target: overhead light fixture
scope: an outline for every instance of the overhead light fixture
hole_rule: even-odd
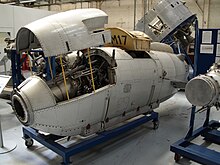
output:
[[[37,0],[21,0],[19,1],[21,4],[28,3],[37,2],[35,1]]]

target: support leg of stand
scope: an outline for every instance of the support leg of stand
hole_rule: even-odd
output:
[[[193,131],[194,127],[195,115],[196,106],[193,106],[191,111],[191,115],[190,122],[189,130],[185,138],[186,139],[192,136]]]
[[[208,107],[206,113],[206,117],[205,121],[203,125],[203,127],[207,127],[209,125],[209,121],[210,111],[210,107]]]
[[[153,129],[155,130],[159,128],[159,121],[157,116],[155,119],[153,119],[152,123],[153,121]]]
[[[0,148],[3,148],[4,147],[3,140],[2,132],[1,125],[1,119],[0,121]]]
[[[37,141],[41,144],[53,151],[59,155],[62,156],[63,160],[62,164],[68,165],[71,164],[70,159],[70,157],[79,153],[87,150],[98,145],[108,141],[119,136],[120,135],[145,123],[153,120],[153,122],[158,122],[158,114],[157,112],[153,112],[150,114],[142,117],[118,127],[113,129],[97,133],[97,136],[87,139],[76,144],[68,147],[65,147],[57,142],[56,140],[63,138],[64,137],[56,136],[51,134],[47,135],[42,134],[38,132],[34,129],[29,127],[23,127],[23,136],[26,141],[27,137],[29,139],[31,138]]]
[[[62,164],[65,165],[70,165],[71,164],[70,159],[70,157],[68,156],[63,156],[63,160]]]
[[[4,60],[4,65],[5,75],[7,75],[7,69],[6,64],[6,60]]]
[[[16,148],[17,145],[12,141],[5,141],[3,144],[3,139],[1,125],[1,117],[0,119],[0,154],[4,154],[12,151]]]

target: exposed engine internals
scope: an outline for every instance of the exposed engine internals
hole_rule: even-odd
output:
[[[76,97],[93,91],[91,72],[89,62],[88,54],[87,50],[83,51],[78,51],[75,55],[73,63],[70,59],[71,57],[67,55],[62,57],[62,61],[63,65],[65,71],[66,85],[68,92],[70,98]],[[112,58],[104,52],[100,50],[96,49],[97,50],[90,50],[91,62],[95,89],[98,89],[109,84],[115,84],[115,72],[113,68],[115,66],[111,62]],[[57,102],[65,101],[67,98],[65,85],[63,79],[62,69],[59,57],[56,57],[56,75],[50,80],[46,82],[52,91],[55,97]]]

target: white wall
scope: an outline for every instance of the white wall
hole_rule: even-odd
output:
[[[134,0],[119,0],[121,1],[109,0],[111,1],[106,1],[102,4],[101,9],[108,13],[109,17],[109,24],[117,26],[118,25],[123,25],[120,27],[123,27],[129,30],[132,30],[134,26]],[[187,6],[191,12],[197,14],[197,15],[199,22],[199,27],[202,28],[220,28],[220,19],[218,18],[220,15],[220,0],[198,0],[198,5],[195,0],[185,0]],[[137,0],[137,6],[136,23],[143,15],[144,7],[144,0]],[[146,10],[151,9],[160,1],[158,0],[147,0],[151,3],[146,3]]]
[[[5,32],[9,32],[11,38],[15,38],[16,36],[17,31],[23,26],[33,21],[52,14],[56,12],[54,12],[43,10],[27,8],[17,6],[5,5],[0,4],[0,33],[1,33],[0,40],[0,62],[4,55],[5,55],[3,49],[6,45],[4,41],[5,35],[6,34],[1,32]],[[11,69],[10,68],[10,62],[7,62],[7,70]],[[0,66],[0,72],[2,72],[4,71],[4,67],[2,66]]]
[[[4,41],[5,37],[6,38],[10,36],[5,32],[0,32],[0,65],[1,63],[0,67],[0,73],[5,71],[3,60],[2,63],[1,61],[5,54],[4,53],[4,48],[6,47],[6,43]],[[7,68],[7,65],[6,66]]]
[[[97,3],[99,2],[93,2],[89,3],[87,2],[80,4],[82,3],[72,4],[67,4],[52,6],[51,5],[50,10],[57,11],[65,11],[70,9],[81,8],[86,8],[91,7],[100,8],[104,11],[109,15],[109,25],[112,26],[118,26],[129,30],[133,30],[134,24],[134,0],[107,0],[100,4]],[[218,19],[218,18],[220,14],[220,0],[197,0],[198,4],[197,5],[196,0],[183,0],[187,3],[186,4],[190,10],[191,11],[196,14],[199,20],[199,27],[202,28],[220,28],[220,19]],[[143,16],[144,0],[135,0],[137,1],[137,8],[136,21],[142,17]],[[145,0],[147,2],[146,5],[146,10],[151,9],[152,9],[154,5],[160,1],[161,0]],[[44,9],[48,9],[48,7],[43,7]]]
[[[210,28],[220,28],[220,17],[219,19],[220,15],[220,0],[211,0],[210,6],[209,25]]]
[[[49,15],[55,13],[55,12],[48,11],[44,10],[34,9],[16,6],[8,5],[4,5],[0,4],[0,32],[9,32],[11,33],[11,37],[14,38],[19,28],[33,21]]]

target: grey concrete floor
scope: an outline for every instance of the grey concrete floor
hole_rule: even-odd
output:
[[[180,92],[167,101],[161,104],[159,108],[154,111],[159,112],[160,125],[157,130],[152,130],[152,123],[150,122],[143,125],[122,135],[115,139],[74,156],[71,159],[74,165],[127,165],[179,165],[196,165],[197,163],[191,161],[183,158],[176,164],[173,158],[175,153],[170,152],[169,148],[171,144],[184,137],[187,132],[189,123],[190,111],[188,108],[192,105],[186,100],[184,92]],[[6,154],[0,154],[0,165],[45,165],[50,164],[54,165],[62,163],[62,158],[55,153],[49,150],[35,141],[33,148],[27,149],[22,138],[21,125],[13,113],[11,107],[7,104],[7,100],[0,99],[0,110],[3,135],[4,140],[16,142],[17,146],[16,149]],[[205,117],[205,113],[197,114],[196,121],[196,127],[201,125]],[[220,120],[220,113],[214,109],[211,111],[211,119]],[[194,142],[202,143],[201,139],[197,138]],[[217,150],[220,149],[218,145],[213,147]]]

